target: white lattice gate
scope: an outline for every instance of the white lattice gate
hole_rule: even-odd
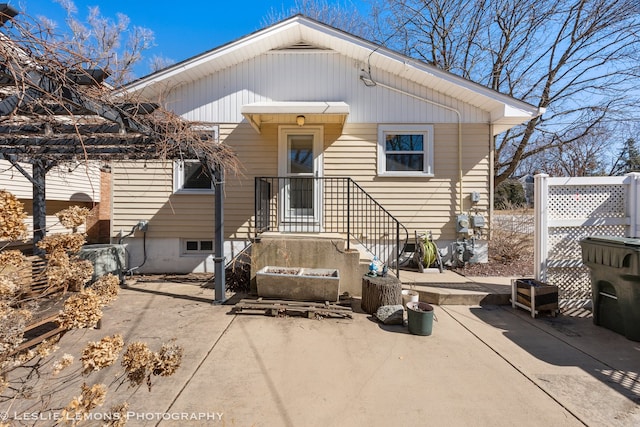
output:
[[[547,174],[535,175],[535,247],[534,270],[536,279],[559,286],[559,296],[564,306],[579,306],[591,300],[590,272],[582,263],[579,241],[585,237],[597,235],[603,236],[640,237],[640,173],[634,173],[619,177],[550,178]]]

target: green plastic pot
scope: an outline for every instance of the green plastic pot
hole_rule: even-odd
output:
[[[432,334],[434,311],[433,306],[427,303],[421,302],[410,302],[406,304],[407,309],[409,333],[416,335],[427,336]]]

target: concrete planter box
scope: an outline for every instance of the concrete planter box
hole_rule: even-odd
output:
[[[256,283],[258,296],[268,298],[274,298],[305,301],[327,301],[334,302],[339,300],[339,271],[334,269],[267,266],[256,272]]]

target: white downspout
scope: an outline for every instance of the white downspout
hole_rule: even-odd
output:
[[[456,114],[458,130],[458,140],[457,144],[458,150],[458,181],[459,201],[458,199],[459,206],[458,213],[463,213],[464,206],[463,185],[462,149],[462,130],[461,115],[460,111],[452,107],[433,101],[421,96],[416,95],[394,87],[375,81],[370,76],[366,78],[376,85],[402,94],[419,100],[445,109],[453,112]],[[360,77],[363,79],[364,75]]]

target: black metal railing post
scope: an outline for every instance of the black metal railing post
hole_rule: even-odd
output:
[[[396,248],[398,248],[396,262],[396,274],[399,279],[400,272],[399,274],[400,268],[400,258],[401,252],[399,252],[400,244],[400,223],[398,220],[396,223]]]
[[[260,196],[261,198],[259,185],[258,185],[260,178],[255,177],[254,182],[254,219],[255,223],[254,232],[254,238],[257,238],[260,231],[260,227],[261,227],[259,214]]]
[[[350,182],[346,180],[347,194],[346,200],[347,214],[347,250],[350,250],[351,230],[351,189]]]

